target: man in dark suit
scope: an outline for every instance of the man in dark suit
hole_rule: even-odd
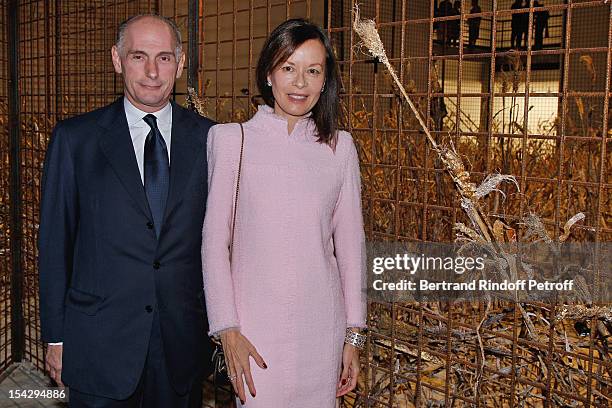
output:
[[[117,43],[111,50],[115,71],[123,75],[125,96],[108,106],[59,123],[55,128],[48,148],[44,171],[39,238],[40,293],[42,340],[48,344],[46,366],[52,378],[70,388],[70,407],[201,407],[202,376],[209,375],[212,346],[206,334],[208,330],[201,270],[201,233],[207,193],[206,135],[213,122],[169,101],[176,77],[181,75],[185,59],[181,46],[180,32],[172,21],[159,16],[139,15],[120,25]]]

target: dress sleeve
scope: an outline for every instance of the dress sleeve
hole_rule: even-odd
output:
[[[231,227],[240,145],[234,146],[234,135],[223,131],[227,126],[215,126],[209,131],[207,145],[208,173],[208,191],[206,212],[203,226],[202,255],[203,279],[209,327],[209,335],[217,334],[223,330],[234,327],[239,327],[239,320],[235,304],[234,289],[229,258],[229,251]]]
[[[349,146],[341,189],[332,219],[334,247],[343,290],[347,322],[347,327],[366,327],[365,266],[365,242],[361,204],[361,187],[359,161],[356,149],[351,137],[349,135]]]

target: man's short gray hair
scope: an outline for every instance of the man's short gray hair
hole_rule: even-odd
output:
[[[139,14],[131,17],[121,23],[118,28],[117,33],[116,46],[120,54],[124,53],[125,34],[129,25],[145,17],[152,17],[166,24],[170,29],[173,34],[176,43],[175,50],[175,56],[177,61],[179,60],[182,53],[182,37],[178,27],[174,21],[166,17],[155,14]]]

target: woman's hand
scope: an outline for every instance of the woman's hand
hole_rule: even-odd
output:
[[[336,396],[339,397],[344,395],[353,390],[357,384],[358,375],[360,370],[359,351],[355,346],[348,344],[344,344],[342,363],[342,373],[337,386],[338,391]]]
[[[244,405],[246,399],[244,385],[245,381],[252,396],[256,397],[256,392],[250,369],[250,362],[249,358],[251,355],[260,368],[266,369],[267,365],[256,349],[246,337],[242,335],[238,329],[228,329],[220,333],[221,342],[223,347],[228,372],[228,376],[236,393]]]

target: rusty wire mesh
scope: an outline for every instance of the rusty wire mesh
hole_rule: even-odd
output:
[[[477,183],[493,171],[517,176],[521,192],[505,187],[506,199],[494,194],[488,201],[488,213],[513,222],[534,211],[542,218],[551,237],[558,237],[563,223],[579,210],[588,213],[585,223],[571,237],[576,240],[609,242],[611,213],[609,168],[610,160],[608,126],[610,7],[600,2],[546,3],[546,8],[511,9],[511,1],[480,1],[481,37],[470,47],[466,38],[471,4],[466,4],[454,15],[436,15],[437,1],[395,1],[390,12],[388,1],[362,2],[362,16],[374,19],[389,57],[438,142],[454,145]],[[483,406],[609,406],[611,357],[607,345],[610,328],[597,319],[578,321],[555,320],[557,305],[531,304],[520,305],[496,302],[487,313],[482,303],[369,304],[370,338],[366,373],[356,405],[383,407],[472,405]],[[453,241],[455,222],[467,222],[452,181],[429,146],[412,113],[400,101],[398,91],[381,65],[354,49],[358,39],[350,25],[353,2],[341,0],[331,4],[330,32],[342,63],[346,91],[347,125],[359,145],[364,185],[364,212],[370,240]],[[524,49],[510,49],[512,14],[526,17],[531,31]],[[550,14],[550,36],[535,50],[534,17],[546,9]],[[528,316],[533,316],[535,333],[526,333]],[[464,41],[450,40],[452,30]],[[484,361],[477,341],[482,336]]]
[[[50,131],[58,120],[105,105],[121,94],[121,81],[113,72],[109,54],[117,24],[131,14],[148,11],[174,17],[182,31],[196,77],[191,80],[211,117],[219,121],[244,120],[253,115],[257,101],[254,70],[260,48],[269,31],[288,17],[307,17],[327,28],[339,60],[343,81],[343,123],[356,139],[362,166],[364,216],[369,240],[452,241],[454,222],[466,221],[450,178],[432,152],[411,113],[402,103],[383,66],[355,49],[358,40],[351,27],[353,0],[303,1],[241,0],[107,1],[19,1],[21,128],[22,255],[26,357],[42,369],[37,302],[36,248],[40,171]],[[440,16],[438,0],[375,0],[361,3],[363,16],[376,19],[387,53],[439,142],[452,142],[469,164],[471,174],[479,180],[494,171],[516,175],[522,193],[505,187],[506,199],[494,194],[488,201],[488,212],[513,221],[532,211],[538,214],[554,238],[565,221],[578,211],[586,212],[586,219],[571,236],[575,240],[611,242],[609,101],[610,83],[610,6],[601,1],[581,2],[545,1],[545,8],[511,9],[511,0],[480,0],[481,13],[470,14],[471,4],[465,1],[458,15]],[[611,362],[604,330],[598,320],[554,321],[555,305],[531,304],[523,306],[533,315],[536,334],[529,338],[523,330],[524,318],[514,304],[496,302],[486,314],[484,304],[397,304],[369,303],[370,334],[358,391],[343,400],[345,406],[383,407],[473,405],[486,406],[609,406]],[[3,365],[9,359],[8,296],[10,274],[8,256],[3,256],[0,266],[3,281],[0,305],[0,358]],[[3,109],[0,151],[2,155],[1,252],[7,249],[7,187],[8,133]],[[525,50],[511,50],[512,15],[526,16],[530,29]],[[534,49],[536,12],[550,11],[549,32],[540,49]],[[469,47],[469,19],[481,17],[479,38]],[[184,74],[175,88],[175,99],[184,104],[189,76]],[[479,372],[481,361],[476,339],[478,323],[483,320],[484,370]],[[5,69],[0,74],[0,95],[7,95]],[[472,385],[480,374],[485,381],[476,396]],[[0,53],[0,63],[6,64],[7,56]]]
[[[9,128],[8,83],[9,79],[8,60],[8,45],[6,36],[0,36],[0,283],[0,373],[12,362],[10,353],[11,333],[10,321],[11,311],[10,297],[11,293],[11,284],[10,229],[9,184],[10,180],[9,145]],[[6,1],[2,0],[0,4],[0,32],[4,33],[8,30]]]
[[[232,1],[208,0],[201,2],[200,14],[198,19],[200,28],[198,41],[199,59],[200,63],[198,73],[198,92],[210,116],[221,122],[235,120],[245,120],[256,111],[257,91],[255,80],[255,68],[260,50],[269,32],[288,18],[301,17],[311,18],[315,22],[323,26],[324,17],[322,0],[317,3],[317,7],[313,7],[310,0],[301,0],[288,2],[276,0],[236,0]]]

